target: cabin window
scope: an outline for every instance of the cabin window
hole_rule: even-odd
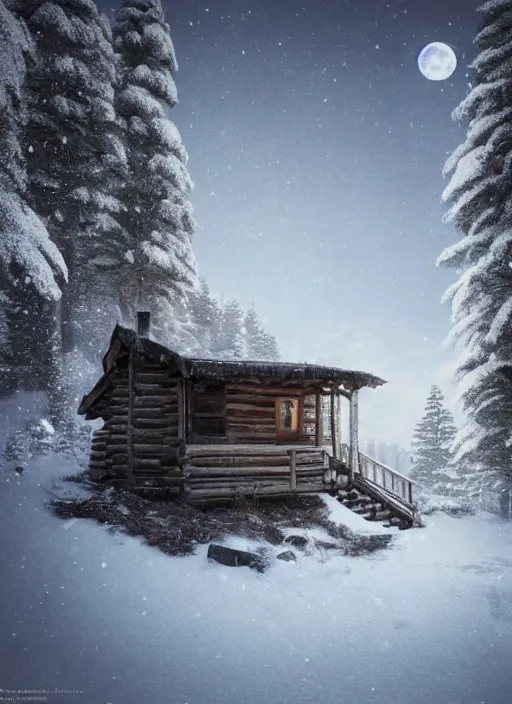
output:
[[[197,436],[221,437],[225,435],[226,431],[226,401],[224,384],[213,383],[201,383],[195,384],[192,388],[192,433]]]
[[[300,427],[300,404],[298,398],[280,398],[276,400],[276,415],[277,435],[279,440],[294,440],[298,439]]]

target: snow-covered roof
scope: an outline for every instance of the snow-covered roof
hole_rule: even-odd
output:
[[[352,390],[365,387],[376,388],[387,382],[369,373],[311,364],[302,364],[256,361],[234,361],[205,359],[185,357],[147,337],[139,337],[134,330],[117,325],[114,330],[108,350],[103,359],[104,374],[89,394],[82,399],[78,412],[85,415],[92,404],[99,400],[109,385],[109,378],[115,368],[115,360],[135,345],[137,350],[149,358],[167,364],[169,369],[188,379],[227,381],[238,379],[257,378],[264,379],[270,382],[295,382],[302,387],[312,384],[323,385],[330,388],[343,386],[347,389]]]

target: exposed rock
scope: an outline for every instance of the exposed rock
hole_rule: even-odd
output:
[[[349,485],[350,483],[350,479],[348,475],[344,474],[339,474],[337,480],[337,485],[342,488],[340,489],[346,489]]]
[[[277,555],[277,559],[288,562],[295,562],[297,559],[295,554],[291,551],[286,551]]]
[[[315,544],[317,548],[320,548],[326,550],[336,549],[338,546],[334,543],[317,540],[315,540]]]
[[[234,567],[241,566],[245,566],[263,573],[268,565],[263,555],[259,555],[252,553],[212,543],[209,547],[207,556],[209,560],[215,561],[226,566],[230,566]]]
[[[350,501],[354,501],[359,499],[361,495],[359,491],[358,490],[353,488],[348,493],[346,498]]]
[[[364,494],[359,497],[359,499],[360,503],[371,504],[373,501],[373,499],[369,496],[365,494]]]
[[[390,511],[387,509],[383,509],[385,510],[375,512],[372,517],[372,520],[377,521],[382,521],[388,519],[390,516]]]
[[[308,542],[308,540],[306,537],[298,535],[291,535],[286,537],[284,542],[290,544],[299,549],[305,548]]]

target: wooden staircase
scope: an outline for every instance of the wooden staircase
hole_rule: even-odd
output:
[[[376,521],[387,527],[395,526],[402,530],[419,524],[418,508],[413,499],[414,481],[380,462],[363,453],[358,452],[358,472],[350,472],[343,463],[331,458],[331,466],[337,470],[337,478],[336,483],[340,485],[340,477],[345,486],[337,490],[337,498],[344,505],[368,521]]]

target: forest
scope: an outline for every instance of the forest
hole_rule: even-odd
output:
[[[266,331],[254,308],[244,312],[236,301],[217,301],[198,274],[193,248],[194,221],[190,199],[193,184],[187,168],[188,156],[170,113],[178,98],[173,76],[177,66],[173,44],[160,2],[126,1],[112,25],[92,0],[65,2],[21,2],[2,0],[0,7],[0,63],[5,69],[0,79],[0,387],[3,395],[15,389],[47,392],[50,402],[50,421],[56,425],[68,423],[76,411],[78,397],[98,367],[115,322],[134,326],[136,311],[150,309],[156,338],[177,351],[191,356],[277,360],[279,356],[276,339]]]
[[[245,311],[235,300],[219,301],[199,274],[193,250],[194,220],[191,202],[193,186],[185,147],[170,114],[178,99],[174,77],[178,62],[160,0],[126,0],[111,22],[92,0],[0,0],[0,80],[0,385],[4,396],[14,390],[43,391],[49,396],[49,419],[54,426],[70,424],[80,395],[100,361],[109,331],[120,321],[133,326],[137,309],[150,309],[156,338],[177,351],[193,356],[230,359],[278,360],[278,343],[253,308]],[[468,95],[452,115],[468,131],[465,140],[446,161],[443,200],[449,207],[446,220],[461,236],[440,255],[437,265],[451,267],[458,277],[444,297],[454,308],[449,339],[458,354],[457,383],[463,415],[457,430],[439,389],[433,388],[411,444],[412,476],[432,491],[453,492],[477,499],[487,492],[509,502],[512,479],[512,372],[510,328],[512,308],[509,154],[512,147],[509,36],[512,26],[512,12],[507,2],[487,3],[482,10]]]

